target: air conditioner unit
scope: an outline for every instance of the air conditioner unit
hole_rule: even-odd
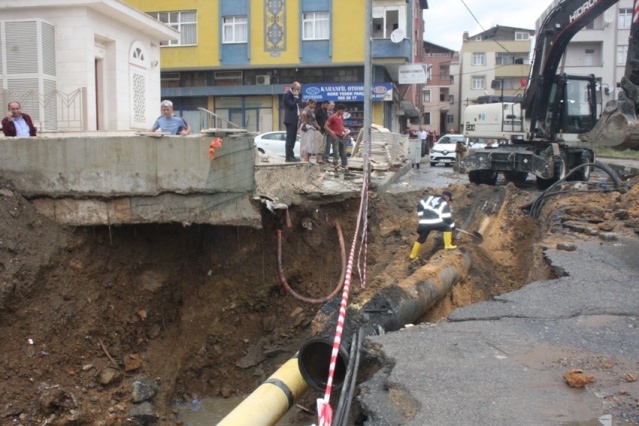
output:
[[[270,85],[270,75],[257,75],[256,78],[256,84],[259,85]]]

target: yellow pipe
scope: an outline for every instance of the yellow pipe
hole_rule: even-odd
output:
[[[299,369],[297,354],[283,365],[218,424],[218,426],[273,426],[284,416],[300,397],[307,391],[309,386],[302,376]]]

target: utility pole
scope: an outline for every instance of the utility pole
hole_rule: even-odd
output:
[[[364,72],[364,117],[362,142],[368,142],[366,146],[367,154],[370,154],[371,130],[373,109],[372,111],[372,37],[372,0],[366,0],[365,21],[365,49]]]

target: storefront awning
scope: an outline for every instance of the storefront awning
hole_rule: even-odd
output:
[[[416,109],[411,101],[405,100],[400,102],[400,108],[404,111],[405,115],[412,118],[416,118],[420,116],[420,112]]]

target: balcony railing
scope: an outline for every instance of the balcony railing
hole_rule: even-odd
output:
[[[0,89],[0,95],[3,106],[14,101],[19,102],[23,111],[31,116],[35,126],[41,131],[86,131],[86,88],[80,88],[69,93],[65,93],[55,89],[43,93],[37,90],[22,91],[7,89]]]

